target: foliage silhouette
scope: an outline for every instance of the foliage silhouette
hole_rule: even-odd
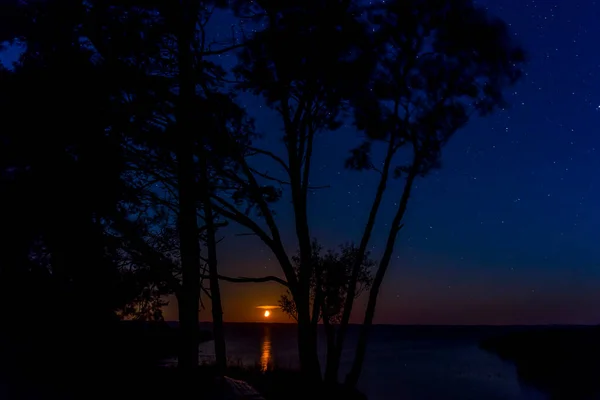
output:
[[[403,193],[397,201],[397,208],[371,290],[352,368],[346,379],[347,384],[354,386],[358,380],[367,346],[368,332],[374,316],[378,292],[388,267],[407,206],[414,180],[419,176],[426,176],[431,170],[440,166],[441,149],[458,129],[464,126],[473,114],[486,115],[506,104],[501,92],[519,79],[524,58],[523,50],[514,43],[504,22],[488,16],[485,11],[467,0],[429,1],[416,0],[412,1],[391,1],[369,8],[366,13],[372,25],[380,56],[371,82],[363,96],[359,97],[355,109],[355,126],[365,132],[370,140],[353,153],[347,166],[352,168],[377,170],[374,165],[382,165],[379,185],[360,247],[363,252],[369,241],[381,200],[391,173],[394,179],[405,178]],[[381,163],[372,161],[369,156],[371,142],[382,142],[387,149]],[[338,355],[341,351],[344,333],[352,309],[351,296],[347,300],[339,337]],[[403,156],[402,150],[407,149],[410,155],[393,168],[392,163]],[[352,279],[356,278],[359,264],[355,264]],[[355,285],[351,281],[350,294]]]
[[[122,246],[115,254],[127,288],[133,291],[130,301],[117,305],[122,317],[161,319],[160,308],[164,303],[162,295],[175,292],[187,311],[183,325],[192,348],[197,352],[197,313],[194,309],[199,301],[189,300],[198,288],[180,290],[181,265],[156,251],[157,239],[157,224],[175,223],[170,215],[179,213],[179,194],[166,200],[161,194],[176,192],[179,187],[177,148],[191,149],[195,154],[206,155],[205,146],[211,146],[211,162],[223,163],[224,146],[216,141],[220,125],[229,124],[222,118],[233,117],[234,107],[224,107],[232,98],[217,92],[216,81],[224,72],[214,64],[202,59],[204,48],[194,53],[193,80],[198,80],[204,88],[204,95],[183,101],[185,107],[199,107],[207,112],[193,114],[193,126],[212,127],[210,142],[206,143],[207,135],[185,134],[185,140],[191,137],[192,143],[183,147],[171,139],[178,128],[176,117],[180,82],[175,34],[184,34],[177,30],[178,6],[174,7],[164,2],[138,4],[134,1],[112,4],[108,2],[70,2],[69,17],[62,14],[62,5],[51,1],[37,4],[5,3],[5,15],[22,22],[3,31],[6,39],[17,38],[28,47],[21,60],[27,61],[14,76],[28,79],[21,70],[38,62],[31,84],[45,85],[55,71],[54,79],[63,76],[74,77],[81,73],[99,90],[81,85],[71,98],[78,103],[70,109],[81,112],[81,121],[100,121],[99,133],[118,150],[117,163],[103,162],[105,169],[114,168],[134,200],[127,200],[124,194],[115,198],[122,214],[117,221],[112,221],[109,231],[117,230]],[[209,248],[209,258],[212,253],[212,276],[216,277],[215,230],[222,224],[206,206],[211,204],[206,197],[202,200],[198,192],[209,188],[206,178],[213,174],[204,168],[205,179],[197,184],[194,176],[202,165],[190,166],[193,184],[189,191],[195,217],[183,219],[195,221],[198,213],[209,226],[202,229],[198,237],[213,244]],[[219,309],[218,279],[211,279],[214,316],[223,314]],[[216,341],[220,361],[224,361],[224,342],[220,333]],[[59,78],[48,91],[49,95],[61,92],[63,84]],[[102,151],[103,147],[79,136],[78,140],[87,144],[96,151]],[[211,12],[207,1],[199,18],[207,19]],[[54,23],[60,23],[53,37],[44,33]],[[47,118],[56,119],[62,112],[48,108]],[[187,356],[190,364],[197,363],[197,355]],[[58,154],[66,144],[54,143]],[[202,273],[199,269],[193,272],[191,281]],[[102,113],[89,104],[94,104],[107,112]],[[69,134],[78,135],[75,129],[66,129]],[[15,84],[15,90],[20,90],[20,82]],[[75,100],[86,98],[92,103]],[[103,181],[99,178],[95,183],[101,185]],[[111,154],[107,149],[103,156]]]
[[[203,259],[208,267],[210,286],[211,301],[217,361],[223,370],[226,363],[216,251],[216,229],[222,226],[210,200],[212,191],[216,190],[215,169],[227,163],[226,146],[222,130],[225,126],[235,129],[239,128],[239,109],[233,105],[231,96],[221,91],[220,81],[225,71],[205,57],[236,48],[235,43],[212,51],[212,43],[207,43],[205,27],[219,2],[143,2],[131,1],[111,4],[103,3],[98,9],[112,20],[121,18],[124,6],[129,13],[142,16],[131,22],[130,27],[142,41],[141,51],[137,51],[135,43],[121,51],[125,56],[121,60],[131,63],[131,50],[134,58],[134,66],[140,70],[127,98],[132,118],[125,119],[123,129],[130,133],[132,157],[135,161],[137,186],[152,187],[144,192],[150,208],[163,207],[174,216],[162,220],[176,226],[179,260],[175,265],[154,252],[140,260],[153,261],[154,268],[165,269],[161,274],[177,297],[182,334],[181,367],[194,368],[197,364],[197,332]],[[112,34],[104,38],[101,34],[98,40],[105,49],[116,39]],[[207,258],[200,257],[199,239],[204,241],[208,254]],[[226,139],[239,137],[238,133],[230,133]],[[138,241],[138,245],[149,251],[148,245]],[[204,226],[198,226],[197,215],[202,219]],[[126,32],[117,31],[119,35],[126,36]]]
[[[2,89],[1,99],[6,124],[1,133],[1,188],[4,206],[1,211],[3,237],[11,237],[10,244],[0,257],[0,282],[3,299],[15,305],[6,310],[4,317],[8,323],[2,333],[6,338],[7,363],[12,362],[16,369],[41,370],[55,368],[49,363],[60,358],[69,368],[85,361],[81,347],[97,340],[98,363],[102,364],[118,353],[108,339],[110,333],[118,329],[116,311],[143,299],[152,283],[142,274],[123,269],[123,252],[127,249],[119,226],[128,225],[129,210],[140,205],[136,193],[124,173],[127,169],[127,159],[118,137],[107,134],[120,111],[113,100],[117,93],[105,68],[94,62],[94,52],[72,39],[81,17],[78,6],[62,7],[53,1],[32,5],[3,3],[3,15],[25,23],[3,25],[2,40],[17,39],[26,49],[12,70],[1,70]]]
[[[374,280],[352,370],[345,382],[354,386],[360,373],[379,289],[386,273],[415,179],[438,167],[442,148],[457,130],[465,125],[473,114],[486,115],[505,104],[501,91],[518,80],[524,58],[522,50],[512,42],[504,22],[488,17],[486,12],[465,0],[410,1],[393,1],[366,7],[347,1],[303,2],[280,2],[256,1],[237,10],[264,22],[265,29],[257,33],[240,54],[240,64],[235,70],[242,88],[264,97],[265,103],[280,115],[285,151],[281,155],[258,149],[258,153],[270,158],[283,169],[286,180],[247,170],[245,174],[250,190],[247,195],[255,201],[267,226],[267,231],[231,204],[218,200],[227,207],[226,217],[249,228],[269,246],[280,263],[287,281],[298,319],[301,366],[308,379],[320,380],[316,349],[316,318],[312,318],[310,289],[314,266],[307,209],[311,156],[317,132],[337,129],[347,111],[352,113],[356,127],[369,138],[351,154],[346,167],[379,172],[380,179],[358,249],[336,339],[328,380],[335,382],[353,303],[360,267],[371,238],[379,208],[390,179],[405,179],[403,194],[396,202],[397,209]],[[274,180],[288,186],[292,198],[300,264],[298,275],[281,242],[279,229],[269,208],[259,194],[258,177]],[[384,160],[371,160],[371,147],[386,146]]]
[[[313,310],[312,317],[326,325],[339,323],[342,313],[351,274],[358,248],[353,244],[345,244],[340,246],[339,252],[329,250],[323,254],[322,246],[314,239],[312,243],[313,257],[313,273],[310,290],[311,306]],[[359,274],[358,283],[359,287],[354,297],[356,297],[368,290],[372,282],[371,270],[375,263],[367,254],[363,260]],[[296,306],[289,290],[286,294],[282,295],[279,303],[282,310],[292,318],[297,320]],[[299,275],[300,265],[300,259],[297,255],[292,258],[295,273]]]
[[[334,380],[332,367],[336,365],[334,359],[337,355],[336,346],[336,327],[341,321],[354,265],[359,254],[357,246],[353,244],[345,244],[341,246],[339,253],[331,250],[322,255],[322,246],[314,239],[312,243],[313,259],[313,275],[311,279],[310,295],[313,323],[322,322],[325,329],[327,352],[327,358],[325,374],[325,380],[329,382]],[[354,297],[358,298],[362,293],[369,290],[373,280],[371,272],[376,263],[369,258],[369,254],[367,251],[362,260],[357,281],[357,289],[354,293]],[[297,312],[295,303],[289,291],[279,300],[280,309],[297,321]],[[298,274],[301,266],[299,256],[294,256],[292,260],[296,274]]]
[[[78,315],[76,333],[100,323],[108,328],[119,317],[160,321],[164,294],[177,296],[181,331],[178,365],[187,371],[198,367],[198,322],[202,291],[211,298],[217,368],[223,375],[226,364],[219,279],[250,282],[277,281],[289,290],[281,303],[297,320],[301,371],[307,384],[323,380],[317,354],[317,324],[322,319],[327,328],[328,350],[325,381],[337,384],[340,359],[355,298],[368,286],[369,296],[354,362],[345,382],[352,388],[359,379],[380,288],[386,274],[415,180],[440,167],[441,149],[472,115],[484,116],[505,105],[503,90],[518,80],[524,60],[523,52],[512,40],[505,25],[468,0],[393,0],[367,6],[351,0],[219,1],[57,1],[23,2],[14,0],[0,3],[0,40],[22,45],[25,51],[12,70],[0,69],[3,91],[0,98],[8,127],[0,133],[1,184],[7,206],[2,211],[2,233],[12,236],[14,245],[1,255],[0,276],[4,297],[20,299],[18,307],[8,313],[22,327],[11,333],[16,340],[35,342],[35,313],[41,303],[55,312],[43,322],[54,320],[73,328],[69,316]],[[308,195],[313,189],[312,158],[321,134],[335,130],[350,121],[367,139],[350,153],[346,167],[378,174],[379,183],[359,242],[325,254],[311,236]],[[259,237],[274,253],[285,277],[225,278],[218,273],[217,230],[229,221],[240,224]],[[280,154],[259,147],[252,118],[236,101],[241,91],[256,95],[279,116],[284,148]],[[368,273],[373,265],[367,250],[386,188],[393,179],[405,181],[374,278]],[[240,19],[250,18],[263,29],[226,43],[210,43],[206,27],[216,7],[230,7]],[[291,196],[298,256],[289,256],[272,206],[287,190]],[[210,57],[238,50],[238,64],[229,72]],[[254,167],[257,156],[271,161],[284,176],[274,176]],[[384,148],[382,160],[374,160],[374,147]],[[238,79],[233,85],[227,77],[230,72]]]
[[[240,52],[239,63],[234,72],[240,82],[238,88],[262,96],[268,106],[278,113],[283,125],[283,140],[286,150],[281,156],[251,146],[251,153],[269,158],[284,170],[285,178],[281,179],[252,169],[246,158],[240,157],[241,173],[238,179],[245,181],[245,199],[255,205],[267,226],[265,230],[236,205],[222,198],[216,200],[223,208],[222,215],[248,228],[269,246],[279,261],[297,310],[300,362],[307,381],[317,381],[321,379],[316,347],[316,324],[311,316],[310,297],[310,281],[312,274],[312,255],[310,230],[307,218],[307,208],[313,147],[318,133],[339,128],[354,85],[366,84],[369,68],[373,63],[365,25],[354,16],[354,6],[346,1],[329,0],[302,2],[294,1],[245,3],[236,9],[238,13],[265,21],[265,28],[254,35]],[[300,266],[297,276],[283,245],[280,232],[260,183],[265,180],[277,182],[290,187],[300,256]]]

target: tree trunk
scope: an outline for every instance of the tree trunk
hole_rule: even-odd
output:
[[[294,298],[296,305],[298,316],[298,347],[300,358],[300,370],[308,384],[315,385],[321,383],[321,372],[318,357],[317,334],[317,324],[313,324],[311,316],[310,297],[310,276],[302,276],[303,272],[301,267],[299,283],[299,287]],[[309,268],[306,264],[311,264],[310,260],[312,253],[309,248],[308,255],[302,260],[305,260],[304,273],[307,274]],[[301,249],[301,258],[303,253]]]
[[[207,238],[207,246],[211,299],[213,323],[213,334],[214,338],[216,362],[218,371],[221,376],[225,375],[227,361],[226,360],[226,345],[224,337],[223,314],[218,274],[218,268],[216,234],[216,230],[209,183],[208,180],[208,169],[206,163],[206,158],[201,161],[202,182],[203,204]]]
[[[324,378],[325,383],[329,385],[334,385],[338,383],[338,379],[339,359],[335,360],[337,356],[336,346],[335,339],[335,328],[330,322],[328,316],[324,315],[323,318],[323,323],[325,331],[326,337],[327,347],[326,362],[326,366]]]
[[[359,336],[354,360],[350,371],[347,376],[345,381],[346,385],[353,387],[357,384],[361,372],[365,357],[370,330],[374,317],[378,294],[393,253],[395,241],[398,233],[401,228],[401,222],[405,212],[413,183],[417,173],[418,161],[416,158],[408,175],[406,181],[398,210],[394,218],[388,237],[384,254],[380,262],[373,284],[369,293],[369,298],[363,323],[360,328]]]
[[[183,1],[180,7],[180,29],[178,33],[179,101],[175,110],[177,127],[177,145],[176,150],[179,208],[178,225],[182,274],[182,290],[180,296],[179,310],[181,337],[181,346],[179,355],[178,366],[183,369],[192,369],[198,367],[200,278],[200,257],[199,234],[197,220],[195,167],[194,156],[194,142],[192,132],[188,131],[193,125],[193,108],[195,93],[191,44],[195,27],[196,13]]]
[[[190,311],[188,305],[189,301],[182,292],[176,295],[178,306],[178,317],[179,321],[178,338],[178,368],[187,370],[192,369],[198,366],[198,358],[199,354],[198,345],[193,344],[193,338],[191,337],[193,329],[192,322],[190,319]],[[198,328],[194,337],[198,338],[199,334]]]
[[[317,351],[318,351],[315,331],[309,319],[299,317],[298,322],[298,348],[301,374],[302,374],[305,382],[310,385],[315,385],[321,383],[321,374]]]
[[[311,383],[317,383],[321,381],[321,373],[318,359],[316,326],[312,325],[310,307],[310,280],[313,274],[312,249],[307,211],[306,192],[303,188],[303,184],[301,156],[297,154],[297,132],[293,129],[289,129],[287,146],[290,169],[290,180],[296,233],[299,245],[301,265],[298,277],[298,284],[294,294],[298,316],[298,344],[301,371],[307,381]]]
[[[395,150],[395,144],[394,140],[390,139],[381,176],[376,193],[360,243],[357,257],[352,268],[352,272],[348,287],[342,317],[338,329],[334,350],[334,354],[326,367],[331,370],[330,374],[335,375],[337,379],[342,352],[354,301],[356,296],[356,287],[359,273],[376,220],[377,214],[385,192],[387,185],[391,163]],[[331,366],[328,365],[331,361]]]

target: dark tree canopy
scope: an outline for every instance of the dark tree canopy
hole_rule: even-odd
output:
[[[458,129],[465,125],[473,114],[485,115],[497,108],[507,106],[502,93],[504,88],[515,83],[521,75],[524,52],[513,41],[504,22],[494,18],[468,0],[414,0],[410,1],[392,1],[368,9],[368,18],[372,25],[379,54],[379,60],[373,78],[364,95],[357,98],[355,118],[357,127],[365,132],[369,138],[376,140],[392,140],[396,149],[408,144],[419,158],[418,174],[426,174],[430,169],[438,166],[442,147]],[[370,147],[368,142],[354,151],[348,166],[359,169],[372,168],[373,164],[368,156]],[[396,176],[408,171],[406,165],[395,169]]]
[[[343,104],[354,92],[354,87],[366,84],[367,74],[374,60],[366,24],[353,16],[357,10],[348,2],[339,0],[311,1],[256,2],[254,14],[261,15],[267,27],[262,31],[257,32],[239,54],[239,63],[234,71],[242,81],[239,87],[263,95],[267,104],[281,112],[288,136],[295,130],[297,135],[312,127],[316,130],[337,128],[341,123],[340,114]]]
[[[367,17],[371,23],[379,54],[376,68],[363,96],[357,97],[355,103],[355,121],[357,128],[365,132],[368,139],[352,152],[346,166],[360,170],[371,169],[380,172],[380,180],[361,244],[362,250],[366,249],[389,177],[403,178],[404,184],[386,242],[385,249],[375,276],[358,342],[355,360],[345,383],[355,385],[358,380],[365,355],[369,328],[373,320],[379,291],[392,257],[397,236],[401,228],[415,178],[421,176],[440,166],[441,150],[453,135],[468,122],[473,115],[486,115],[505,104],[502,91],[519,79],[524,58],[523,51],[512,39],[504,22],[490,17],[484,10],[468,0],[420,0],[410,1],[396,0],[374,5],[367,10]],[[338,336],[338,359],[352,305],[347,301],[342,321],[342,334]],[[372,161],[370,147],[375,142],[382,143],[387,149],[382,160]],[[350,285],[351,294],[357,278],[358,265],[356,263]]]
[[[182,330],[180,358],[189,369],[197,367],[199,294],[212,296],[215,341],[221,369],[226,357],[219,281],[216,231],[232,220],[254,233],[272,250],[287,281],[274,277],[237,278],[237,281],[280,281],[289,291],[281,300],[282,309],[297,319],[301,368],[307,380],[321,381],[321,370],[317,350],[317,325],[320,320],[327,326],[327,378],[336,381],[346,331],[355,298],[368,290],[369,298],[349,384],[357,382],[379,292],[404,218],[414,181],[440,166],[442,147],[474,116],[484,116],[506,105],[502,90],[518,81],[525,56],[502,21],[493,18],[470,0],[389,0],[368,5],[352,0],[115,1],[48,0],[27,2],[10,0],[0,3],[0,42],[23,46],[24,52],[12,69],[0,68],[0,99],[5,127],[0,133],[0,189],[3,194],[0,233],[14,240],[0,256],[0,288],[6,299],[19,298],[18,307],[8,311],[34,337],[40,306],[51,310],[42,322],[65,322],[75,315],[89,327],[100,320],[110,325],[117,316],[160,321],[164,294],[177,295]],[[352,122],[365,140],[349,154],[347,168],[377,171],[380,178],[360,241],[326,252],[312,238],[309,217],[312,159],[319,133],[337,130],[345,122]],[[253,93],[278,115],[285,147],[281,155],[259,147],[253,119],[237,101],[241,91]],[[392,178],[404,180],[403,190],[395,201],[396,209],[377,269],[368,251],[382,199]],[[243,20],[249,18],[261,28],[251,34],[243,31],[228,43],[214,43],[206,27],[216,8],[229,8]],[[272,204],[289,188],[299,255],[289,258]],[[252,157],[268,157],[285,175],[281,179],[257,169]],[[230,72],[211,56],[238,51],[238,63]],[[382,160],[375,160],[374,146],[386,147]],[[208,276],[210,291],[201,283]]]
[[[43,240],[44,247],[53,254],[53,265],[58,268],[57,262],[70,264],[62,266],[64,274],[89,274],[88,278],[81,276],[89,285],[98,285],[95,291],[90,287],[90,293],[105,293],[108,281],[118,278],[109,276],[111,268],[92,264],[107,262],[113,257],[105,247],[112,240],[108,232],[112,220],[123,217],[122,204],[132,198],[121,176],[125,163],[119,143],[105,133],[111,116],[110,87],[102,83],[108,78],[91,64],[84,51],[66,46],[55,52],[38,52],[30,46],[13,72],[4,75],[2,105],[6,115],[8,128],[3,129],[4,144],[2,148],[5,173],[5,184],[13,185],[12,194],[20,198],[15,209],[8,210],[11,219],[21,220],[20,229],[32,229],[36,238]],[[116,240],[108,247],[118,246]]]

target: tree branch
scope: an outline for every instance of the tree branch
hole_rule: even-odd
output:
[[[203,286],[201,286],[201,290],[205,293],[208,298],[212,300],[212,296],[207,289]]]
[[[266,155],[267,156],[271,158],[283,167],[285,171],[289,174],[290,172],[290,168],[282,158],[269,151],[253,147],[248,147],[248,149],[258,154]]]
[[[261,186],[259,185],[246,160],[242,157],[239,161],[242,169],[248,180],[249,186],[253,196],[266,223],[271,233],[272,241],[275,244],[280,248],[279,250],[284,251],[280,233],[279,230],[269,206],[261,193]],[[286,264],[285,267],[282,265],[287,278],[293,282],[294,277],[291,265]]]
[[[253,168],[250,168],[250,171],[263,178],[271,181],[279,183],[281,185],[288,185],[291,183],[268,175],[268,172],[263,173]]]
[[[276,282],[286,287],[289,287],[288,283],[284,280],[280,278],[274,276],[256,277],[230,277],[221,275],[217,275],[219,279],[229,282],[238,283],[261,283],[268,282],[273,281],[271,282]],[[210,277],[207,275],[203,275],[202,278],[208,279]]]
[[[309,128],[308,136],[307,140],[306,149],[304,164],[303,178],[302,185],[302,190],[304,198],[306,198],[309,187],[309,178],[311,166],[311,162],[313,147],[313,142],[315,131],[311,128]]]
[[[237,223],[250,229],[266,244],[270,247],[273,246],[273,239],[257,224],[250,218],[243,213],[239,211],[236,207],[220,197],[213,195],[213,199],[220,204],[215,204],[215,207],[219,209],[219,213],[225,217]]]
[[[203,56],[211,56],[224,54],[228,52],[245,46],[246,44],[245,42],[230,46],[217,50],[211,50],[203,51]],[[216,44],[216,41],[215,43],[211,43],[211,45],[209,45],[209,49],[210,48],[212,44]]]

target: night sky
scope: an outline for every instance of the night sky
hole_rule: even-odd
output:
[[[533,2],[488,1],[489,11],[506,21],[529,56],[525,78],[510,91],[510,108],[484,119],[475,119],[454,137],[443,153],[442,169],[417,182],[381,295],[375,319],[378,323],[411,324],[539,324],[600,322],[600,119],[600,57],[597,42],[600,37],[600,4],[590,1]],[[330,184],[332,188],[315,191],[310,204],[312,234],[329,247],[351,240],[359,241],[374,192],[376,174],[343,170],[343,163],[351,146],[361,141],[350,125],[333,133],[323,133],[317,142],[312,183],[318,185]],[[250,276],[281,273],[269,250],[256,238],[227,235],[222,244],[221,263],[223,274]],[[260,304],[276,304],[281,288],[276,284],[223,284],[226,321],[262,320],[261,313],[253,308]],[[257,126],[266,134],[266,147],[279,150],[280,121],[257,98],[242,97],[249,112],[257,118]],[[371,243],[374,257],[380,256],[401,188],[399,180],[389,190]],[[290,250],[295,248],[293,224],[288,197],[275,207]],[[222,16],[214,24],[226,27],[233,22]],[[278,168],[266,162],[263,168],[274,174]],[[273,320],[288,321],[287,317],[273,312]],[[353,317],[357,323],[362,317],[362,306]],[[245,229],[232,227],[228,232],[242,233]]]
[[[521,324],[600,323],[600,107],[600,5],[593,1],[489,1],[489,10],[506,21],[529,55],[525,78],[508,95],[511,107],[484,119],[474,119],[454,137],[443,152],[442,169],[417,182],[379,300],[375,322],[401,324]],[[377,175],[344,170],[343,163],[350,148],[362,140],[350,125],[337,131],[322,133],[316,144],[312,184],[332,186],[312,193],[309,208],[312,235],[331,248],[348,241],[359,241],[372,199]],[[221,274],[233,276],[281,275],[280,269],[270,252],[257,238],[234,235],[247,231],[233,225],[221,232],[225,238],[220,245]],[[223,284],[225,321],[263,321],[260,305],[275,305],[282,290],[277,284]],[[281,149],[279,120],[259,99],[245,95],[240,98],[257,121],[257,127],[265,134],[264,146],[276,151]],[[403,183],[396,180],[388,190],[371,243],[372,257],[379,258]],[[296,246],[289,197],[284,197],[275,207],[287,247],[292,254]],[[213,22],[213,29],[227,32],[234,19],[219,14]],[[176,319],[176,301],[166,309],[166,319]],[[272,312],[272,321],[290,321],[279,311]],[[277,175],[276,166],[261,162],[261,168]],[[363,308],[358,306],[352,320],[359,322]],[[236,56],[224,56],[223,63],[232,66]],[[209,311],[201,313],[201,319],[209,319]]]

